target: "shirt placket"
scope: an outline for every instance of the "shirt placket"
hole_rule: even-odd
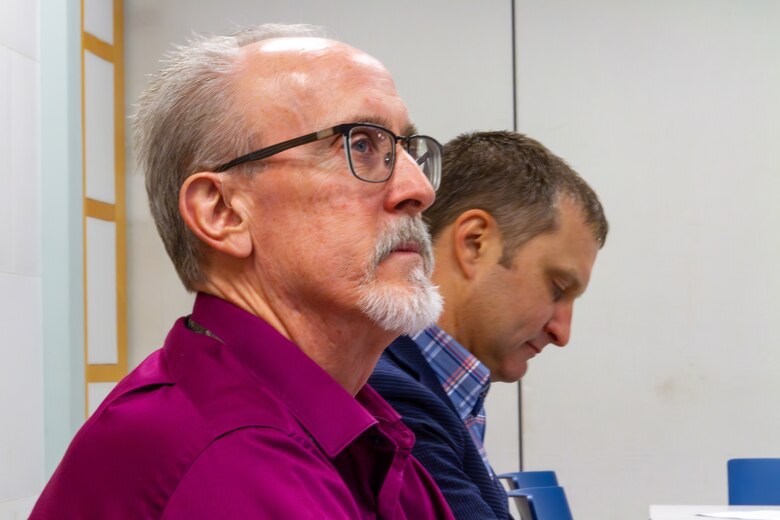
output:
[[[389,520],[395,519],[395,511],[398,506],[401,492],[403,485],[405,472],[408,467],[414,440],[413,434],[404,427],[400,421],[395,424],[383,424],[379,429],[386,443],[386,449],[393,450],[393,458],[377,498],[378,519]]]

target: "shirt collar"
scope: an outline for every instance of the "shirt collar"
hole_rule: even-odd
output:
[[[284,403],[329,456],[334,457],[366,430],[380,422],[395,423],[401,418],[369,388],[365,386],[354,399],[343,387],[293,343],[283,336],[265,321],[228,302],[204,293],[199,293],[194,304],[192,319],[222,342],[224,346],[244,367],[250,376],[269,389]]]
[[[446,332],[437,326],[433,325],[412,337],[426,360],[434,371],[445,392],[450,398],[464,422],[468,417],[477,415],[483,403],[490,386],[490,372],[488,368]]]

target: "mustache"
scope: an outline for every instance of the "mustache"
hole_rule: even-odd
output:
[[[381,233],[377,241],[372,262],[372,270],[376,268],[378,264],[393,252],[400,249],[407,250],[416,250],[421,256],[423,260],[424,270],[427,276],[431,275],[434,265],[434,259],[430,234],[421,217],[405,217]]]

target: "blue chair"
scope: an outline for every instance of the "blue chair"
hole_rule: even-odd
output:
[[[729,460],[727,464],[728,484],[729,505],[780,505],[780,458],[744,458]]]
[[[497,478],[506,481],[509,489],[513,489],[533,487],[553,487],[559,485],[555,471],[522,471],[518,472],[507,473],[498,475]]]
[[[516,505],[523,519],[530,518],[530,520],[574,520],[563,488],[559,486],[549,486],[547,487],[534,487],[521,489],[517,489],[508,491],[507,495],[515,500]]]

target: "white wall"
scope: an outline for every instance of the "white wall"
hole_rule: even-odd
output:
[[[778,196],[780,192],[780,166],[775,141],[780,134],[780,4],[770,0],[577,0],[517,0],[519,129],[539,139],[570,162],[600,192],[613,228],[596,266],[590,289],[577,308],[572,344],[565,349],[546,349],[523,380],[525,467],[557,469],[578,519],[645,518],[650,503],[722,503],[726,501],[725,460],[733,456],[779,456],[780,414],[774,412],[780,389],[777,351],[780,274],[775,267],[780,251]],[[511,128],[511,48],[508,1],[427,0],[409,8],[349,2],[253,2],[230,0],[207,9],[202,2],[135,0],[125,3],[127,104],[133,104],[161,53],[193,31],[222,32],[239,22],[302,21],[326,25],[343,39],[374,54],[389,65],[419,127],[444,141],[463,130]],[[37,492],[43,481],[40,199],[37,2],[4,0],[0,26],[0,194],[0,360],[0,399],[0,502]],[[130,352],[132,366],[160,343],[174,318],[189,311],[191,298],[182,291],[151,224],[142,183],[128,150],[128,268]],[[514,386],[494,385],[489,409],[488,448],[498,471],[516,468]]]
[[[780,154],[780,3],[774,1],[702,0],[517,0],[519,126],[566,159],[598,190],[613,228],[596,266],[590,289],[576,309],[572,344],[566,349],[553,349],[536,359],[523,383],[524,455],[528,467],[557,468],[577,518],[605,520],[645,519],[651,503],[726,503],[726,459],[738,456],[780,456],[780,376],[780,330],[777,326],[780,313],[780,204]]]
[[[39,159],[39,97],[38,1],[3,0],[0,28],[0,329],[0,409],[0,503],[38,493],[43,484],[44,474],[42,305],[40,176]],[[0,513],[10,513],[11,508],[0,504]]]
[[[467,0],[429,0],[414,3],[334,1],[324,2],[314,0],[250,2],[245,0],[226,0],[218,4],[180,0],[135,0],[125,4],[126,92],[129,115],[134,111],[132,105],[145,86],[149,74],[159,69],[158,58],[171,47],[171,42],[183,43],[193,32],[227,33],[239,25],[269,22],[308,23],[326,26],[332,35],[378,57],[390,70],[418,128],[444,142],[462,132],[477,129],[511,129],[513,122],[511,23],[511,1],[503,0],[484,3]],[[161,343],[175,318],[189,312],[192,298],[183,291],[158,238],[149,214],[142,176],[138,171],[129,145],[127,176],[129,345],[130,365],[134,366]],[[489,418],[487,447],[497,471],[517,470],[519,460],[516,389],[514,385],[494,385],[487,405]]]

